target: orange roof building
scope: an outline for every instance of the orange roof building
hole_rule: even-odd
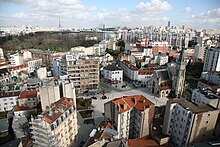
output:
[[[48,106],[48,110],[44,111],[41,115],[38,115],[38,118],[34,119],[32,118],[30,125],[31,123],[31,129],[34,131],[30,132],[33,134],[32,138],[34,141],[34,145],[39,146],[43,146],[41,145],[48,146],[74,146],[74,145],[76,141],[76,137],[78,133],[77,122],[77,118],[76,109],[72,98],[61,98],[61,99],[51,105],[50,108]]]
[[[114,122],[114,127],[116,127],[120,137],[127,138],[132,137],[141,137],[149,134],[151,124],[152,124],[154,112],[154,103],[153,103],[142,95],[134,95],[132,96],[124,96],[120,98],[117,98],[109,102],[105,103],[105,117],[109,119],[113,122]]]
[[[20,93],[18,99],[18,106],[31,108],[36,107],[40,100],[39,99],[38,95],[38,91],[34,90],[26,90],[21,92]]]

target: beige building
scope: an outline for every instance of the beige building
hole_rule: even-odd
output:
[[[185,147],[193,143],[198,142],[208,141],[212,139],[219,112],[217,109],[209,105],[204,104],[202,105],[196,104],[185,99],[175,99],[168,101],[168,102],[166,106],[165,115],[163,124],[163,128],[162,133],[170,135],[171,142],[172,142],[174,146],[179,147]]]
[[[18,106],[25,106],[31,108],[36,107],[39,101],[38,93],[37,90],[27,90],[20,92],[18,99]]]
[[[42,64],[46,66],[47,67],[51,67],[52,63],[52,57],[59,54],[60,53],[57,53],[54,51],[47,50],[33,49],[28,50],[32,53],[32,58],[35,59],[42,59]]]
[[[77,92],[81,93],[87,91],[97,89],[99,86],[99,60],[93,59],[82,59],[76,60],[71,56],[67,56],[66,59],[66,64],[68,79],[72,82],[73,82],[75,89],[76,87]]]
[[[37,147],[52,147],[56,146],[61,147],[68,147],[73,146],[76,142],[78,132],[77,123],[77,118],[76,107],[74,103],[73,99],[67,98],[61,98],[61,99],[51,105],[49,109],[45,111],[35,119],[32,118],[31,123],[30,121],[31,128],[30,126],[33,142],[34,146]]]

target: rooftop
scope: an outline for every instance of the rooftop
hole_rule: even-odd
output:
[[[119,112],[123,113],[124,112],[128,110],[129,110],[134,107],[138,110],[140,111],[144,111],[147,107],[148,109],[150,105],[154,105],[154,103],[153,103],[142,95],[135,95],[131,96],[124,96],[120,98],[117,98],[111,101],[120,107],[119,108]]]
[[[61,98],[61,99],[51,105],[52,109],[51,107],[48,111],[44,111],[42,114],[45,121],[49,124],[51,124],[57,119],[66,111],[71,107],[75,105],[74,104],[73,99],[69,98]]]
[[[27,66],[26,64],[21,64],[23,65],[19,65],[17,66],[11,67],[11,70],[16,70],[24,68],[28,67]]]
[[[89,146],[93,144],[93,145],[100,141],[104,141],[103,143],[104,145],[105,141],[108,141],[113,140],[113,136],[119,135],[118,134],[118,133],[114,128],[112,124],[112,122],[108,121],[103,121],[98,125],[97,129],[93,129],[91,133],[90,132],[90,137],[87,141],[85,145],[85,146]]]
[[[30,98],[37,97],[37,91],[35,90],[26,90],[21,92],[20,93],[20,94],[18,98],[21,99]]]
[[[9,92],[1,91],[0,94],[0,98],[11,97],[15,96],[19,96],[20,92],[21,91],[15,92]]]
[[[183,107],[184,108],[188,110],[193,112],[194,113],[200,113],[205,112],[218,110],[213,107],[207,104],[197,104],[190,101],[184,98],[178,99],[177,98],[169,101],[167,102],[169,103],[176,103]]]
[[[106,70],[113,71],[119,70],[123,70],[119,67],[117,66],[119,65],[114,64],[110,64],[112,65],[109,65],[103,68]]]

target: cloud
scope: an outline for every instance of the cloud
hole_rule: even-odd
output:
[[[189,13],[191,12],[191,7],[187,7],[183,9],[182,12]]]
[[[13,17],[20,19],[28,18],[27,17],[27,15],[23,12],[18,12],[14,14]]]
[[[203,12],[197,15],[193,14],[195,15],[184,17],[186,18],[182,21],[185,23],[192,24],[196,22],[197,26],[204,27],[212,26],[213,27],[217,27],[215,26],[219,27],[220,21],[220,8],[216,8],[218,9],[214,9],[206,12]]]
[[[143,11],[167,11],[171,9],[172,7],[167,1],[157,0],[151,0],[151,2],[149,2],[143,3],[145,2],[140,2],[136,7],[138,10]]]

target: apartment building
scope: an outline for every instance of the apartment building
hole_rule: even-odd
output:
[[[73,146],[76,142],[78,132],[77,123],[77,118],[76,107],[72,98],[61,98],[61,99],[51,105],[49,109],[45,111],[40,115],[39,114],[37,118],[32,118],[30,123],[31,137],[33,141],[34,146],[39,147],[52,147],[56,146],[63,147],[68,147]]]
[[[131,138],[142,137],[150,134],[150,131],[153,119],[154,113],[154,104],[142,95],[135,95],[131,96],[122,96],[124,97],[114,99],[104,104],[104,108],[105,116],[106,119],[110,119],[113,123],[113,125],[116,129],[119,134],[120,139],[121,138]]]
[[[211,71],[220,71],[220,48],[216,48],[212,47],[206,51],[206,54],[204,62],[203,70],[204,72]]]
[[[163,128],[162,133],[170,135],[171,142],[172,142],[174,146],[179,147],[185,147],[193,143],[202,141],[206,141],[212,138],[219,112],[220,111],[210,105],[204,104],[196,104],[185,99],[181,98],[182,99],[175,99],[168,101],[166,107],[164,120],[163,124]]]
[[[169,46],[168,42],[164,41],[165,42],[161,41],[163,42],[152,41],[150,42],[148,42],[148,47],[152,48],[152,53],[155,54],[164,53],[168,53],[169,51]]]
[[[26,64],[27,64],[28,68],[28,72],[31,73],[29,72],[34,72],[34,71],[42,66],[42,59],[29,59],[23,62]]]
[[[1,91],[0,94],[0,112],[9,111],[13,109],[17,104],[17,100],[20,92],[7,92]]]
[[[73,55],[66,55],[66,64],[68,79],[72,82],[73,82],[75,89],[76,87],[77,92],[81,93],[87,91],[92,90],[96,90],[99,86],[99,60],[95,59],[80,59],[78,60],[74,59]]]
[[[192,94],[191,101],[196,103],[197,104],[208,104],[218,109],[220,108],[220,97],[217,92],[213,91],[212,89],[206,88],[204,89],[194,89]]]
[[[203,61],[204,60],[205,52],[206,51],[205,47],[201,46],[198,44],[195,46],[195,50],[193,56],[195,61],[199,61],[199,60]]]
[[[120,67],[119,68],[117,64],[111,64],[113,65],[109,65],[103,68],[103,77],[108,80],[110,81],[108,82],[117,83],[123,83],[123,71]]]
[[[18,106],[25,106],[31,108],[36,107],[40,100],[39,101],[38,91],[36,90],[26,90],[21,92],[20,93],[18,99]]]
[[[18,54],[20,53],[11,53],[9,56],[9,64],[12,66],[17,66],[23,64],[23,58]]]
[[[144,85],[146,85],[146,83],[150,80],[153,75],[155,71],[153,70],[145,70],[139,69],[128,61],[124,60],[119,64],[120,66],[123,70],[123,72],[124,76],[128,78],[131,82],[136,83],[140,83]]]
[[[33,49],[28,50],[32,53],[32,58],[35,59],[42,59],[42,64],[46,66],[47,67],[51,67],[52,56],[58,55],[60,53],[57,53],[54,51],[47,50]]]
[[[216,85],[219,85],[220,87],[220,71],[210,71],[208,72],[202,72],[201,79],[203,79],[207,81]]]

